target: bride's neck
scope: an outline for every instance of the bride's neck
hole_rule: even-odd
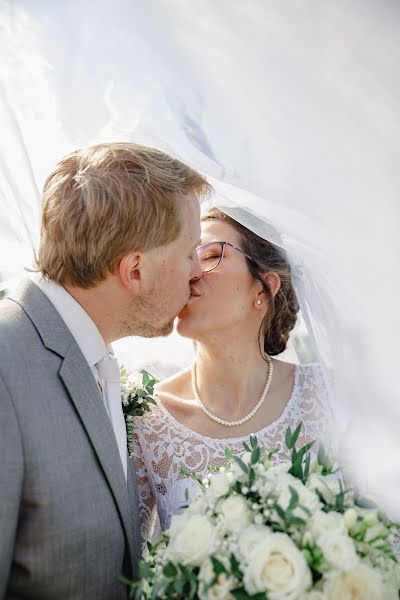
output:
[[[266,362],[261,355],[257,342],[252,341],[244,342],[220,345],[222,343],[198,343],[196,360],[197,366],[197,388],[202,399],[210,407],[217,404],[222,408],[226,405],[226,409],[234,408],[236,413],[246,407],[249,403],[257,400],[257,395],[261,393],[265,383],[268,367]]]

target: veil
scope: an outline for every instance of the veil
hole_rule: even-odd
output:
[[[330,402],[336,416],[335,434],[340,450],[356,472],[382,490],[385,505],[399,516],[400,480],[397,465],[400,398],[397,370],[400,323],[398,316],[400,239],[398,235],[400,174],[399,66],[400,44],[398,33],[400,6],[396,0],[359,0],[328,3],[255,0],[251,2],[198,0],[192,2],[152,0],[53,3],[48,0],[0,0],[0,187],[0,296],[29,265],[40,236],[40,191],[45,177],[59,158],[75,148],[100,141],[132,141],[158,146],[207,174],[217,191],[211,202],[281,247],[287,253],[313,353],[327,375],[333,370],[336,382]],[[174,336],[161,340],[127,340],[116,345],[117,354],[134,369],[145,355],[157,366],[173,357],[176,369],[193,359],[193,345]]]

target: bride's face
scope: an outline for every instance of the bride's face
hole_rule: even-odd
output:
[[[258,294],[262,288],[260,282],[254,280],[249,271],[245,257],[242,253],[228,245],[225,245],[222,259],[218,266],[209,272],[204,273],[201,279],[192,283],[191,288],[192,294],[190,299],[185,307],[178,316],[177,330],[180,335],[194,339],[200,342],[216,335],[220,337],[226,332],[238,331],[241,326],[248,333],[253,334],[257,338],[260,321],[260,311],[254,309]],[[204,221],[202,225],[202,244],[213,242],[227,242],[241,249],[241,240],[239,235],[230,224],[219,221]]]

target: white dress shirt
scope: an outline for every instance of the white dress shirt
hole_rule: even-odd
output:
[[[94,322],[78,302],[60,285],[43,277],[41,273],[33,273],[28,276],[42,291],[52,303],[71,332],[91,369],[94,377],[98,385],[104,401],[105,407],[112,424],[118,447],[125,476],[127,476],[127,442],[120,393],[118,387],[114,388],[114,398],[106,397],[106,387],[109,391],[109,386],[105,386],[98,372],[96,364],[109,354],[114,354],[111,345],[107,346]],[[113,413],[120,411],[119,419],[111,418],[110,407],[111,402]]]

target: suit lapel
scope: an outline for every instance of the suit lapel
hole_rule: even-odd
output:
[[[113,429],[105,409],[104,403],[90,368],[74,338],[54,306],[36,284],[26,279],[10,298],[21,306],[30,318],[37,330],[45,347],[56,353],[63,358],[59,374],[79,415],[85,430],[92,444],[104,474],[113,494],[122,522],[132,562],[134,564],[136,555],[133,542],[133,522],[127,483],[125,477]]]
[[[76,344],[71,344],[61,366],[59,374],[81,419],[83,425],[96,453],[98,459],[112,492],[119,511],[125,532],[131,557],[134,555],[132,514],[129,502],[128,489],[113,429],[105,409],[102,398],[90,368]]]

